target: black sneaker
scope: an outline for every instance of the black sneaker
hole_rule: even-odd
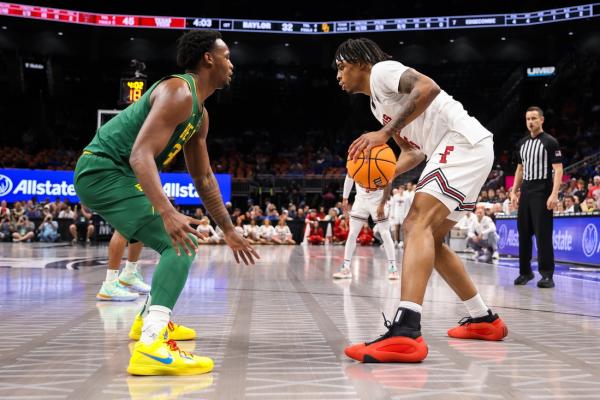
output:
[[[552,277],[542,277],[542,279],[537,282],[537,287],[540,288],[554,288],[555,286],[554,282]]]
[[[529,281],[534,279],[534,275],[532,272],[531,274],[525,275],[519,275],[514,281],[514,285],[526,285]]]

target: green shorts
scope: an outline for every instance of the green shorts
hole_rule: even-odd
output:
[[[74,186],[82,204],[99,214],[128,240],[135,239],[135,234],[142,228],[160,217],[151,204],[149,200],[142,190],[133,172],[115,164],[111,159],[84,152],[77,162],[74,177]]]

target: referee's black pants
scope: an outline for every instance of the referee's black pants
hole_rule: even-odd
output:
[[[532,273],[531,263],[532,253],[532,235],[536,236],[538,266],[539,272],[543,277],[552,277],[555,270],[553,245],[552,241],[553,225],[553,211],[547,209],[547,200],[551,193],[552,189],[552,182],[544,181],[524,181],[521,190],[519,201],[517,224],[519,236],[519,263],[521,275],[528,275]]]

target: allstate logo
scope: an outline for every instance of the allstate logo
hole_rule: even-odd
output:
[[[11,193],[13,187],[13,183],[11,179],[8,176],[0,174],[0,197],[4,196]]]
[[[506,225],[502,225],[499,230],[498,233],[499,237],[498,246],[501,250],[502,249],[505,247],[507,239],[508,234]]]
[[[588,224],[584,229],[582,236],[582,248],[584,253],[587,258],[593,256],[596,251],[597,246],[598,242],[598,232],[594,224]]]

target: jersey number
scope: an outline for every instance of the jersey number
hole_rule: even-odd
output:
[[[447,156],[454,150],[454,146],[446,146],[444,153],[441,153],[440,163],[447,163]]]

